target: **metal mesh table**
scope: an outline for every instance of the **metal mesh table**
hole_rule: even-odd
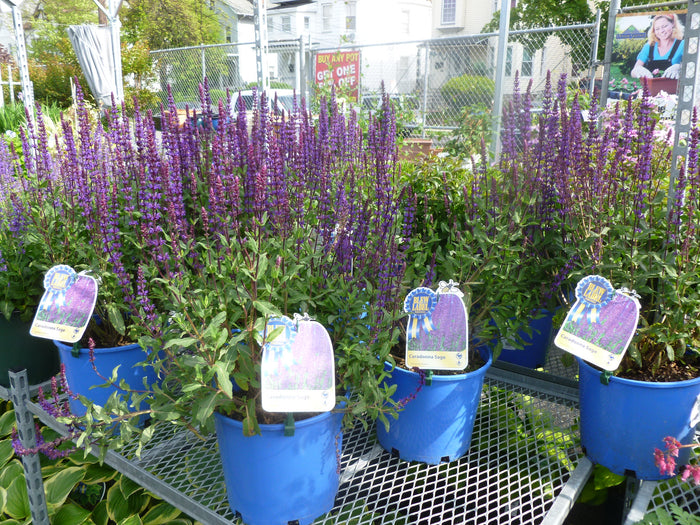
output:
[[[451,463],[432,466],[402,461],[382,449],[376,442],[372,428],[365,430],[360,426],[346,433],[341,458],[341,483],[334,509],[316,523],[376,523],[380,517],[382,524],[435,523],[519,524],[561,523],[587,476],[578,476],[565,502],[552,514],[552,507],[581,457],[575,424],[578,416],[576,387],[495,367],[487,375],[470,449],[464,457]],[[187,432],[163,426],[137,458],[134,453],[135,448],[107,453],[106,462],[141,485],[205,524],[237,523],[236,515],[229,509],[215,437],[202,441]],[[60,425],[32,402],[27,402],[27,409],[49,426],[60,430]]]

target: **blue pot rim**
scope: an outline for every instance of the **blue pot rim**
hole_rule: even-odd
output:
[[[302,428],[313,425],[338,414],[330,411],[299,421],[295,421],[295,428]],[[219,412],[214,412],[215,417],[225,421],[232,426],[238,428],[242,431],[243,423],[226,415]],[[283,422],[279,424],[260,424],[259,426],[262,432],[277,432],[284,431],[285,426]]]
[[[132,343],[130,344],[116,347],[102,348],[97,347],[93,350],[95,354],[101,354],[114,353],[132,350],[137,349],[142,349],[138,343]],[[72,345],[67,344],[63,342],[57,340],[53,340],[54,345],[61,350],[72,351]],[[82,355],[89,355],[89,348],[80,348],[79,352]]]
[[[613,383],[618,383],[632,387],[636,387],[640,388],[646,385],[648,387],[660,389],[666,389],[677,388],[680,386],[693,386],[700,383],[700,377],[692,379],[678,381],[666,382],[643,381],[632,379],[623,378],[615,376],[611,376],[609,380]],[[580,368],[582,367],[591,373],[599,377],[602,373],[602,371],[598,370],[584,360],[577,356],[575,356],[578,362]]]
[[[491,365],[493,361],[493,354],[490,349],[486,351],[488,354],[488,359],[484,365],[477,369],[467,373],[447,375],[433,375],[431,379],[435,382],[449,382],[463,379],[480,374],[484,374]],[[397,371],[416,378],[416,380],[419,376],[419,373],[397,366],[393,368],[392,372]],[[385,366],[388,366],[391,370],[391,364],[385,360]]]

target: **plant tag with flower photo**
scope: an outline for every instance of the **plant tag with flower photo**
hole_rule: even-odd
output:
[[[43,338],[53,339],[67,343],[73,343],[79,341],[83,334],[92,315],[96,302],[98,287],[97,281],[91,276],[81,273],[77,274],[72,267],[65,265],[58,265],[49,269],[45,275],[43,284],[45,291],[41,299],[30,330],[30,335]]]
[[[274,338],[264,344],[261,367],[261,384],[262,406],[266,412],[325,412],[333,409],[335,405],[335,375],[334,356],[331,339],[325,328],[306,314],[302,316],[295,314],[294,320],[284,316],[269,319],[266,325],[266,339],[272,333]]]
[[[417,367],[422,369],[443,370],[464,370],[468,362],[468,314],[464,303],[463,296],[456,283],[451,280],[447,283],[440,281],[437,292],[425,287],[420,287],[413,290],[408,294],[404,302],[404,311],[409,314],[406,333],[406,366],[410,368]]]
[[[568,313],[554,341],[556,346],[607,371],[613,371],[617,369],[629,345],[638,325],[640,304],[634,293],[626,290],[615,290],[607,279],[596,274],[582,279],[576,287],[576,301]]]

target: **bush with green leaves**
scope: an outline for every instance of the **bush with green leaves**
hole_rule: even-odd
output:
[[[463,76],[450,78],[441,88],[441,93],[445,101],[452,109],[456,113],[460,113],[465,106],[482,105],[488,109],[492,107],[495,90],[495,81],[489,77],[469,75],[461,75]]]

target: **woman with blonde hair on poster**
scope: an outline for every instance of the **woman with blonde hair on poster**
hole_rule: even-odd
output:
[[[678,79],[680,71],[684,48],[683,36],[684,29],[676,13],[664,13],[654,16],[648,35],[648,41],[639,53],[634,67],[631,72],[631,76],[637,78],[652,78],[656,76],[660,76],[665,78]]]

